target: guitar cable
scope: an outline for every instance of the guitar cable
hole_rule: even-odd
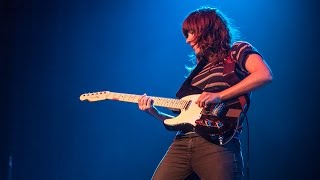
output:
[[[249,133],[249,124],[247,115],[245,113],[245,117],[244,117],[246,121],[247,131],[247,157],[246,168],[247,180],[249,180],[249,138],[250,140]]]

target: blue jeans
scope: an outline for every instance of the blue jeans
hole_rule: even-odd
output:
[[[241,150],[240,139],[234,138],[224,146],[217,145],[212,143],[195,133],[188,135],[178,136],[176,137],[158,166],[152,178],[154,180],[176,180],[191,179],[187,178],[190,174],[195,173],[203,180],[243,180],[243,160]]]

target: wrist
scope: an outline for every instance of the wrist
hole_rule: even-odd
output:
[[[149,110],[145,111],[149,114],[155,116],[159,115],[159,112],[153,105]]]
[[[220,100],[221,101],[225,100],[225,95],[224,91],[222,91],[218,93],[218,96]]]

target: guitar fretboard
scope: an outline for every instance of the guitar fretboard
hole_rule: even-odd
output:
[[[138,103],[138,100],[143,96],[141,95],[132,94],[120,93],[106,91],[102,91],[102,92],[89,93],[81,95],[81,96],[83,100],[96,101],[108,99],[109,100],[123,101],[124,102]],[[154,105],[168,108],[173,109],[184,109],[188,106],[189,102],[190,101],[177,99],[170,98],[166,98],[150,96],[154,101]]]

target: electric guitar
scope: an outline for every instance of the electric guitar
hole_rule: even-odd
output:
[[[224,145],[232,138],[236,131],[239,127],[240,121],[239,123],[243,110],[243,106],[239,100],[239,98],[234,98],[217,104],[213,104],[205,108],[201,108],[194,102],[199,98],[200,94],[192,94],[184,97],[180,99],[176,99],[150,96],[154,101],[153,105],[155,106],[164,107],[176,111],[180,111],[180,113],[177,117],[164,120],[163,122],[166,129],[170,131],[184,131],[195,130],[205,134],[209,134],[213,137],[217,137],[220,145]],[[133,94],[119,93],[107,91],[103,91],[99,92],[87,93],[81,95],[80,98],[81,101],[87,101],[92,102],[106,100],[111,100],[134,103],[138,103],[138,100],[143,96]]]

